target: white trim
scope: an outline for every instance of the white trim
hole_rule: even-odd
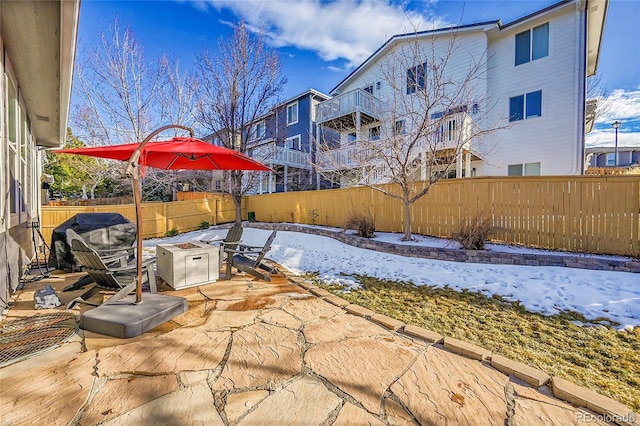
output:
[[[285,141],[285,148],[299,151],[302,149],[301,142],[301,135],[299,134],[286,138]],[[297,147],[294,146],[293,142],[296,138],[298,141]]]
[[[286,106],[286,120],[287,126],[297,124],[299,120],[299,103],[300,102],[296,101],[292,103],[291,103]],[[289,108],[295,106],[295,110],[296,112],[295,117],[295,121],[289,121]]]

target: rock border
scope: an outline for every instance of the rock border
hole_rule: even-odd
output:
[[[554,397],[567,402],[577,407],[585,408],[598,414],[592,418],[614,423],[622,426],[638,424],[636,415],[632,410],[620,403],[608,397],[601,395],[594,391],[577,385],[565,379],[551,375],[522,363],[507,358],[476,345],[447,336],[443,336],[436,332],[412,325],[408,325],[401,321],[382,315],[363,307],[351,303],[317,286],[282,267],[281,273],[292,283],[297,285],[317,297],[354,315],[362,317],[384,328],[404,336],[423,340],[429,344],[442,344],[447,350],[470,359],[477,360],[492,367],[508,376],[512,375],[526,383],[536,390],[549,384]]]
[[[640,259],[633,259],[625,260],[582,255],[546,254],[514,253],[485,250],[471,250],[417,246],[378,241],[364,238],[357,235],[334,230],[289,223],[243,222],[244,227],[268,230],[275,230],[299,232],[333,238],[344,243],[357,247],[410,257],[469,263],[539,266],[554,266],[584,269],[640,273]]]

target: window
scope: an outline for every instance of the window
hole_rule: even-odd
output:
[[[513,165],[509,165],[508,168],[508,176],[522,176],[523,174],[523,164],[515,164]]]
[[[297,102],[287,106],[287,125],[297,124],[298,120],[298,104]]]
[[[607,153],[606,156],[606,165],[609,166],[615,166],[615,153]]]
[[[296,135],[296,136],[288,138],[285,141],[285,147],[289,149],[297,150],[301,150],[301,140],[300,135]]]
[[[549,24],[545,23],[530,30],[525,31],[516,35],[515,40],[515,64],[516,66],[538,59],[548,56],[549,52]]]
[[[8,148],[9,176],[9,195],[10,213],[14,214],[18,213],[18,187],[19,183],[18,166],[18,119],[19,115],[17,94],[13,82],[9,77],[8,82],[8,98],[7,96],[8,106],[7,110],[8,116],[8,130],[9,144]]]
[[[509,98],[509,120],[510,122],[522,120],[525,118],[541,117],[542,113],[542,91],[536,91],[525,94]]]
[[[526,107],[525,111],[526,115],[526,118],[537,117],[541,117],[541,110],[542,98],[541,91],[537,91],[535,92],[531,92],[526,94]]]
[[[350,143],[355,142],[357,137],[356,133],[354,132],[347,134],[347,141]]]
[[[255,124],[250,127],[249,137],[248,140],[251,141],[258,140],[264,138],[266,133],[266,126],[264,121],[262,121]]]
[[[368,93],[371,94],[373,94],[373,85],[370,85],[365,87],[364,86],[363,90]]]
[[[264,121],[260,121],[256,126],[256,138],[259,139],[264,138],[266,134],[266,125]]]
[[[424,89],[426,84],[426,74],[427,62],[423,63],[423,64],[407,69],[407,78],[406,76],[407,84],[406,93],[409,94],[415,93],[419,89]]]
[[[540,176],[541,164],[540,162],[535,162],[533,163],[518,164],[508,165],[508,176]]]
[[[448,141],[451,141],[455,139],[456,125],[456,120],[454,119],[450,120],[449,120],[447,124],[448,128]]]
[[[380,126],[376,126],[369,129],[369,139],[372,140],[379,140],[380,138]]]
[[[399,120],[395,122],[394,133],[394,135],[401,135],[405,134],[405,120]]]

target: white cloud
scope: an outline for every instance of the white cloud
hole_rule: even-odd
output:
[[[254,29],[263,26],[275,47],[290,46],[305,50],[315,51],[323,60],[330,61],[338,59],[345,59],[350,67],[356,67],[393,35],[416,30],[427,30],[448,25],[444,20],[437,18],[426,19],[424,14],[406,10],[400,5],[378,0],[340,0],[329,2],[324,2],[317,0],[300,1],[228,0],[208,0],[209,4],[217,9],[228,9]]]
[[[586,135],[585,143],[587,147],[596,146],[602,147],[603,146],[615,146],[615,131],[612,127],[611,129],[598,129],[593,131]],[[623,128],[620,128],[618,134],[618,146],[640,146],[640,132],[628,131],[623,131]]]
[[[610,123],[616,120],[625,121],[623,120],[636,121],[640,120],[640,87],[635,90],[627,91],[623,89],[615,89],[604,101],[606,106],[604,114],[596,119],[596,123]]]
[[[618,146],[640,146],[640,87],[634,90],[615,89],[604,101],[604,112],[596,117],[595,126],[593,131],[586,135],[586,146],[615,146],[615,130],[611,124],[618,119],[622,124],[618,130]]]

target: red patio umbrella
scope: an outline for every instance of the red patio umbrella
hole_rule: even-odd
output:
[[[267,166],[236,151],[204,142],[193,137],[193,129],[179,125],[166,125],[152,132],[143,142],[118,145],[55,150],[55,153],[73,154],[127,161],[126,174],[132,178],[138,237],[137,242],[137,270],[136,303],[140,303],[142,299],[142,214],[139,178],[145,166],[168,170],[240,170],[271,171]],[[190,137],[175,137],[169,141],[149,142],[157,134],[171,128],[176,128],[190,131]]]
[[[149,142],[142,148],[138,162],[143,167],[147,166],[167,170],[256,170],[269,171],[270,169],[261,163],[234,150],[214,145],[192,137],[175,137],[170,140],[158,142]],[[142,143],[131,143],[119,145],[90,147],[56,150],[55,153],[73,154],[125,161],[129,160],[134,152],[140,147]]]

